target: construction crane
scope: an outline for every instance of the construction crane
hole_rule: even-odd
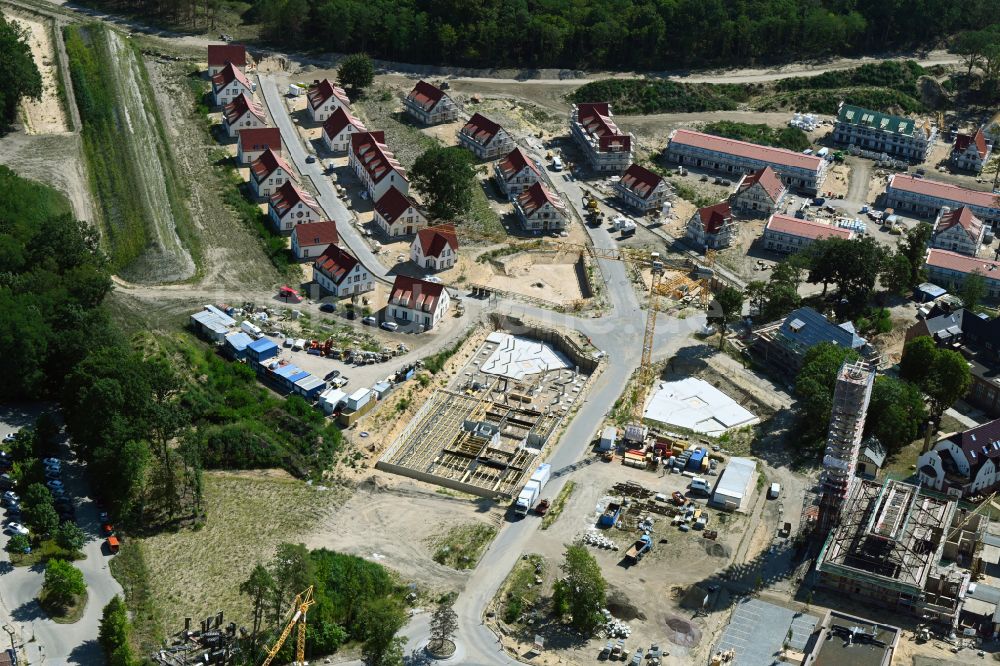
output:
[[[298,625],[296,657],[295,666],[305,666],[306,615],[309,608],[316,603],[313,594],[314,586],[310,586],[303,592],[296,595],[292,608],[294,613],[274,645],[270,650],[262,666],[269,666],[282,647],[294,628]]]

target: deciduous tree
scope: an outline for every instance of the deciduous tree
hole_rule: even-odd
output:
[[[476,185],[476,172],[471,154],[465,149],[456,146],[446,147],[436,146],[429,149],[419,156],[410,171],[410,176],[415,188],[424,195],[429,204],[429,211],[433,217],[440,219],[454,219],[468,210],[472,203],[473,189]]]
[[[46,603],[58,608],[64,608],[72,603],[74,599],[86,592],[86,584],[82,572],[67,561],[56,559],[50,559],[46,565],[42,590],[45,596]]]
[[[553,595],[553,604],[559,613],[571,615],[573,627],[588,636],[604,621],[600,611],[606,605],[606,584],[598,564],[587,549],[579,545],[572,545],[567,548],[564,561],[561,567],[564,576],[556,582]]]
[[[69,551],[80,551],[86,543],[86,535],[81,528],[71,521],[68,521],[61,524],[56,530],[55,535],[57,544],[62,548]]]
[[[987,294],[987,287],[984,275],[978,269],[974,272],[966,275],[958,294],[967,309],[975,311],[982,300]]]
[[[362,657],[366,666],[401,666],[403,654],[402,650],[406,638],[395,636],[407,622],[407,613],[398,600],[391,598],[379,598],[366,603],[361,619],[364,638],[362,646]]]
[[[8,125],[16,119],[18,106],[23,98],[40,99],[42,91],[42,79],[37,66],[33,59],[28,41],[29,33],[14,20],[9,20],[6,16],[0,15],[0,134],[4,133]]]
[[[875,382],[866,419],[866,432],[876,437],[886,448],[889,453],[895,453],[916,439],[920,428],[926,422],[927,414],[923,397],[918,388],[908,382],[888,376],[879,376]]]
[[[452,604],[449,599],[448,601],[442,601],[435,610],[431,620],[431,638],[439,648],[444,645],[444,643],[453,639],[458,629],[458,618],[453,608]]]
[[[741,318],[744,299],[743,293],[733,287],[725,286],[718,290],[708,310],[707,319],[709,323],[715,325],[719,328],[720,336],[719,349],[723,348],[727,330],[730,324],[737,321]]]
[[[338,78],[340,82],[356,93],[370,86],[374,80],[374,67],[370,57],[363,53],[357,53],[346,57],[341,62],[338,68]]]

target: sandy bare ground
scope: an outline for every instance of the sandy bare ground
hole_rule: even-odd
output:
[[[75,216],[80,220],[91,221],[95,220],[93,203],[86,173],[82,160],[80,135],[69,133],[28,135],[20,132],[12,132],[0,140],[0,164],[4,164],[16,171],[19,175],[36,180],[54,187],[69,198]]]
[[[375,472],[353,495],[345,504],[320,519],[304,541],[309,548],[327,548],[378,562],[400,573],[404,579],[439,592],[455,591],[463,586],[469,574],[433,562],[431,540],[452,524],[479,522],[496,525],[500,514],[498,509],[490,509],[491,502],[455,498],[395,477],[388,477]]]
[[[23,104],[25,113],[25,131],[30,134],[48,134],[69,132],[70,130],[62,103],[59,99],[57,61],[52,36],[52,24],[32,15],[14,12],[5,6],[3,13],[15,21],[28,31],[28,40],[33,58],[42,77],[42,94],[39,100],[25,100]]]
[[[488,280],[488,285],[496,288],[565,304],[581,299],[583,295],[575,267],[572,263],[535,263],[530,253],[524,253],[504,262],[504,272],[497,272]]]

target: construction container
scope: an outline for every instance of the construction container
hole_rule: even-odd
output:
[[[363,388],[357,390],[347,398],[347,410],[359,411],[372,400],[373,394],[372,390],[369,388]]]
[[[687,468],[688,470],[697,472],[701,470],[702,466],[702,462],[705,458],[706,450],[701,448],[697,448],[692,453],[687,463]]]
[[[641,451],[626,451],[623,457],[623,464],[638,468],[645,468],[647,464],[645,453]]]
[[[617,438],[617,432],[616,428],[609,426],[604,429],[599,443],[599,451],[607,451],[612,450],[615,446]]]

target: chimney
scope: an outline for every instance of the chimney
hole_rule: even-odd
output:
[[[933,420],[932,419],[927,421],[923,447],[921,450],[921,454],[925,453],[931,449],[937,429]]]

